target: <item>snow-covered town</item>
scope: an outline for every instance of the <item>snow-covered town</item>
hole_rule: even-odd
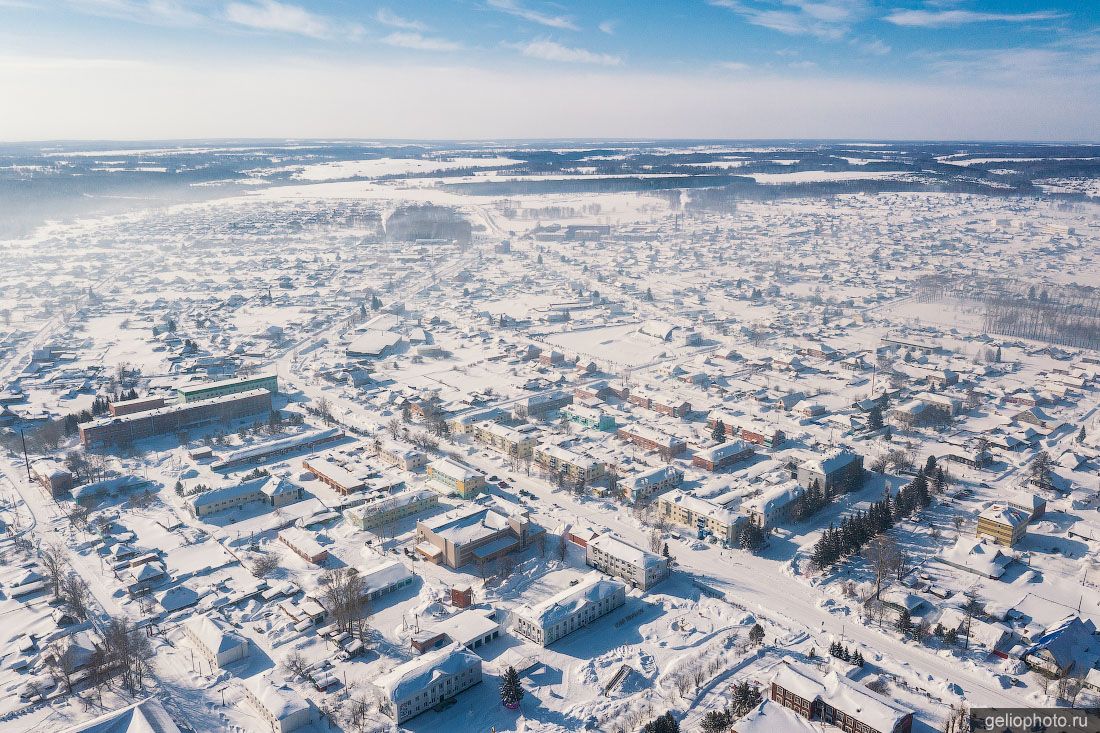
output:
[[[0,547],[0,729],[7,731],[607,731],[923,733],[948,730],[972,708],[1088,707],[1100,704],[1100,294],[1100,218],[1095,200],[1044,194],[1006,197],[936,185],[739,197],[706,187],[592,188],[585,162],[660,157],[663,165],[743,167],[759,186],[840,181],[833,169],[775,172],[803,153],[727,144],[650,150],[574,146],[555,149],[577,173],[533,176],[534,149],[470,148],[286,166],[252,171],[250,184],[221,197],[43,224],[0,245]],[[959,176],[1011,166],[1012,154],[963,151],[938,158]],[[904,147],[872,146],[830,152],[844,166],[904,164]],[[179,159],[180,151],[81,152],[105,161]]]

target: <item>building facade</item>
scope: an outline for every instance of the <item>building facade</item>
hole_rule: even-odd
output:
[[[482,681],[482,659],[456,643],[402,664],[373,681],[380,711],[392,718],[398,725],[433,707],[440,702],[453,697]]]
[[[588,565],[625,581],[632,586],[646,591],[669,576],[670,572],[670,563],[669,559],[639,548],[611,534],[604,534],[588,542],[586,548],[586,561]]]
[[[486,483],[485,475],[469,466],[448,458],[443,458],[428,464],[427,469],[428,476],[437,485],[465,499],[472,499],[485,489]]]
[[[547,646],[618,608],[625,604],[626,587],[623,583],[605,578],[596,573],[591,573],[574,586],[569,587],[548,599],[534,606],[526,606],[514,612],[514,631],[540,645]]]
[[[191,385],[177,388],[177,393],[182,402],[195,402],[223,396],[241,394],[259,389],[263,389],[274,395],[278,393],[278,383],[277,376],[273,374],[256,375],[196,385]]]

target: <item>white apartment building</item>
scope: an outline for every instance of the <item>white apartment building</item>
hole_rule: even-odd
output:
[[[548,599],[534,606],[525,606],[514,613],[515,622],[514,631],[542,646],[546,646],[618,608],[625,604],[626,586],[621,582],[605,578],[597,573],[590,573],[576,585],[567,588]]]
[[[646,590],[668,577],[670,570],[669,559],[660,556],[637,547],[611,534],[604,534],[587,543],[586,552],[586,561],[588,565],[609,574],[620,578],[635,587]]]
[[[456,643],[408,661],[374,680],[373,684],[381,711],[400,724],[429,709],[441,701],[453,697],[482,680],[481,658]]]

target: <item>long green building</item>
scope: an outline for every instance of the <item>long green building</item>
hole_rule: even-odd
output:
[[[195,402],[258,389],[265,389],[274,394],[278,394],[278,383],[276,374],[265,374],[181,387],[176,390],[182,402]]]

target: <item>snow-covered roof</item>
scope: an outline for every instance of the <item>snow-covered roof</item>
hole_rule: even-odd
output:
[[[1022,525],[1026,525],[1030,518],[1022,511],[1016,508],[1006,505],[994,505],[981,512],[978,519],[980,519],[1015,528]]]
[[[716,463],[729,457],[753,451],[752,446],[746,442],[741,440],[734,440],[722,443],[715,446],[697,451],[694,455],[703,459]]]
[[[210,651],[215,654],[225,653],[249,642],[236,633],[231,625],[212,613],[193,616],[185,622],[186,628]]]
[[[364,566],[360,571],[360,577],[363,583],[363,589],[365,593],[370,593],[387,588],[406,579],[413,577],[413,573],[398,560],[381,560],[383,561]]]
[[[680,505],[692,513],[710,518],[723,524],[731,525],[737,522],[739,515],[708,500],[699,498],[678,489],[674,489],[661,496],[659,501]]]
[[[413,696],[437,678],[459,674],[472,667],[481,667],[481,658],[456,643],[406,662],[374,680],[373,684],[379,689],[386,698],[396,703]]]
[[[834,670],[821,677],[815,669],[791,660],[782,660],[777,666],[776,673],[772,676],[771,681],[809,701],[819,698],[832,707],[879,731],[893,731],[901,720],[911,714],[910,710],[878,694],[839,674]]]
[[[1014,558],[1006,553],[996,544],[983,538],[961,536],[952,547],[946,550],[941,554],[940,559],[948,564],[968,569],[976,573],[992,578],[998,578],[1003,574],[1008,564],[1012,562]]]
[[[160,702],[153,698],[149,698],[115,711],[111,711],[79,724],[63,729],[61,733],[180,733],[180,730]]]
[[[820,729],[813,723],[791,710],[777,703],[764,701],[734,724],[734,729],[739,733],[820,733]]]
[[[261,706],[277,720],[285,720],[309,708],[308,702],[289,686],[284,685],[276,687],[266,678],[261,676],[249,679],[244,683]]]
[[[1024,653],[1024,657],[1046,651],[1061,670],[1090,669],[1100,656],[1100,642],[1096,635],[1096,625],[1090,620],[1082,620],[1079,616],[1069,615],[1042,633]]]
[[[654,567],[666,562],[664,558],[631,544],[612,534],[606,533],[588,542],[588,547],[604,552],[611,556],[637,567]]]
[[[547,628],[559,620],[573,615],[586,607],[594,604],[605,598],[625,589],[625,585],[617,580],[610,579],[597,572],[590,572],[577,585],[566,588],[555,595],[534,606],[526,606],[520,609],[516,613],[538,627]]]
[[[469,466],[449,458],[442,458],[429,464],[429,468],[432,472],[439,473],[454,479],[466,481],[480,477],[484,477],[484,474]]]

